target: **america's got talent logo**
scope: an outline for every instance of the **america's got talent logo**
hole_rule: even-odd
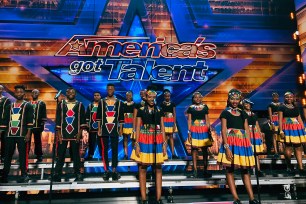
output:
[[[107,71],[109,80],[136,81],[196,81],[207,81],[206,73],[209,67],[203,59],[212,59],[216,57],[216,45],[211,43],[205,43],[205,37],[198,37],[193,43],[165,43],[165,38],[156,38],[155,42],[150,42],[148,37],[109,36],[100,36],[74,35],[54,56],[62,56],[78,57],[82,60],[75,60],[70,63],[69,72],[70,75],[77,75],[83,72],[91,72],[95,73]],[[193,64],[187,65],[166,63],[166,60],[172,60],[179,59],[200,59]]]

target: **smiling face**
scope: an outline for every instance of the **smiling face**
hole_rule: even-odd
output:
[[[195,94],[193,97],[193,102],[197,105],[199,105],[201,103],[202,99],[202,98],[201,94]]]
[[[155,103],[156,95],[157,94],[147,94],[146,100],[149,106],[153,107]]]
[[[96,92],[95,94],[94,92],[94,102],[99,102],[101,100],[101,96],[100,93]]]
[[[66,92],[66,96],[68,100],[68,101],[72,101],[75,100],[76,95],[76,91],[73,89],[68,89]]]
[[[37,100],[40,92],[36,89],[33,90],[31,95],[32,95],[33,100]]]
[[[129,102],[131,102],[133,98],[133,94],[131,92],[127,92],[126,95],[126,100]]]
[[[17,88],[16,90],[15,88],[15,96],[18,101],[23,100],[25,95],[25,90],[21,88]]]
[[[251,105],[248,103],[244,103],[243,106],[246,111],[250,111],[251,109]]]
[[[294,100],[294,98],[293,94],[286,94],[284,97],[285,103],[288,104],[293,104]]]
[[[272,101],[276,103],[279,102],[279,96],[277,95],[273,95],[272,97]]]
[[[108,97],[112,97],[113,96],[115,91],[115,87],[113,86],[107,86],[107,93]]]
[[[237,108],[240,102],[240,96],[237,94],[233,94],[235,95],[230,96],[228,100],[230,107],[235,108]]]

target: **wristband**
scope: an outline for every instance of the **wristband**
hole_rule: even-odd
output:
[[[230,148],[229,147],[229,145],[227,144],[223,144],[223,147],[226,149]]]

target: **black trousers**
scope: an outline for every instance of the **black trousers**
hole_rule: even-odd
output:
[[[89,135],[89,139],[88,144],[89,142],[88,151],[88,155],[92,156],[94,155],[95,147],[96,149],[97,136],[97,132],[90,132]]]
[[[27,172],[28,153],[26,149],[27,148],[27,144],[25,141],[24,137],[7,137],[6,140],[6,146],[3,174],[5,176],[7,176],[9,173],[11,165],[12,157],[15,151],[16,145],[17,144],[18,151],[19,155],[19,161],[21,173],[23,175],[25,175]]]
[[[34,141],[35,147],[34,152],[36,156],[42,156],[43,154],[42,150],[42,146],[41,133],[42,133],[41,129],[35,129],[35,127],[32,131],[34,136]],[[29,150],[30,152],[30,148],[32,136],[29,142]]]
[[[1,146],[1,152],[0,153],[2,158],[6,157],[5,156],[5,149],[6,141],[5,143],[6,137],[7,132],[6,131],[2,131],[0,132]]]
[[[112,157],[112,167],[115,168],[117,167],[118,163],[118,144],[119,138],[116,136],[104,136],[102,137],[98,137],[99,141],[98,142],[99,150],[101,153],[102,160],[104,165],[104,170],[107,171],[109,170],[109,160],[108,156],[109,146],[109,139],[111,143]]]
[[[80,166],[81,168],[80,159],[79,144],[81,144],[73,140],[67,141],[68,140],[63,140],[61,144],[59,142],[58,145],[58,160],[55,167],[55,174],[61,175],[62,174],[62,170],[65,160],[65,156],[67,148],[68,142],[70,142],[70,146],[72,155],[70,155],[73,159],[73,163],[75,175],[80,173]]]

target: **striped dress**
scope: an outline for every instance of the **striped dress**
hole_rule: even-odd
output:
[[[241,169],[252,168],[255,166],[255,159],[250,140],[247,136],[244,127],[244,121],[248,118],[247,114],[239,109],[234,113],[230,108],[226,108],[220,115],[220,119],[225,118],[227,123],[226,125],[227,129],[227,143],[233,155],[233,160],[229,161],[226,157],[225,149],[223,145],[220,146],[220,148],[217,160],[219,164],[227,168]]]
[[[129,103],[126,100],[123,104],[124,118],[123,130],[123,134],[127,135],[131,135],[133,131],[133,121],[134,119],[133,114],[135,106],[135,103],[133,101]]]
[[[285,140],[284,138],[285,143],[289,145],[293,144],[294,145],[298,145],[302,143],[306,143],[306,134],[305,129],[303,124],[299,123],[298,118],[299,114],[299,110],[296,106],[290,107],[286,104],[282,104],[279,108],[279,111],[283,113],[282,128],[283,131],[285,135]]]
[[[256,123],[258,120],[258,118],[255,113],[251,112],[246,112],[248,115],[248,121],[250,132],[250,137],[251,143],[253,146],[254,148],[254,145],[256,149],[256,153],[260,153],[264,152],[264,147],[261,134],[260,135],[260,130],[257,128]],[[254,131],[254,135],[253,133]]]
[[[156,111],[149,111],[146,105],[138,109],[137,118],[140,117],[142,121],[138,141],[140,149],[140,156],[138,157],[136,156],[135,149],[133,150],[131,155],[131,159],[141,164],[148,165],[156,164],[160,164],[164,163],[164,161],[168,159],[167,155],[163,156],[163,144],[164,140],[160,124],[161,122],[161,118],[163,115],[162,111],[158,107]],[[156,119],[156,126],[154,123],[154,119]],[[154,145],[154,141],[156,141],[156,146]]]
[[[165,102],[165,101],[161,104],[161,108],[164,114],[164,119],[165,133],[167,134],[171,134],[175,132],[177,132],[177,130],[178,129],[174,128],[175,123],[174,119],[173,110],[176,106],[173,102]]]
[[[277,134],[276,141],[280,142],[284,142],[284,140],[280,138],[279,133],[278,135],[279,125],[278,110],[281,103],[280,102],[274,103],[276,102],[271,102],[271,104],[267,107],[270,107],[272,111],[272,121],[271,121],[274,126],[274,134]]]
[[[207,115],[209,111],[208,106],[204,104],[196,105],[192,104],[189,108],[188,107],[187,114],[191,114],[191,126],[189,132],[190,130],[191,138],[191,144],[188,140],[184,143],[188,146],[190,145],[194,148],[198,148],[211,146],[212,142],[209,137],[208,130],[209,132],[208,127],[206,124],[206,115]]]

